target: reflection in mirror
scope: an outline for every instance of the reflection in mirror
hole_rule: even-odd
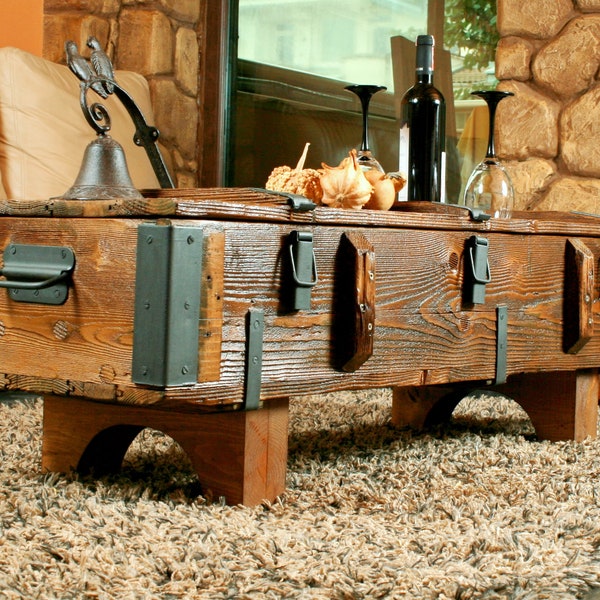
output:
[[[469,96],[470,90],[495,88],[493,57],[497,40],[495,25],[495,0],[478,1],[476,13],[472,0],[271,0],[238,0],[238,56],[232,102],[233,125],[230,132],[230,150],[233,160],[228,185],[263,187],[272,168],[286,164],[294,167],[307,141],[311,144],[305,167],[319,168],[322,162],[336,166],[359,142],[362,129],[360,100],[343,88],[349,84],[385,85],[388,90],[373,97],[369,111],[370,147],[386,171],[398,170],[398,106],[403,93],[414,83],[414,41],[419,33],[430,33],[436,37],[436,86],[442,90],[449,108],[447,136],[448,168],[448,201],[457,202],[463,182],[484,153],[487,136],[487,116],[484,103]]]

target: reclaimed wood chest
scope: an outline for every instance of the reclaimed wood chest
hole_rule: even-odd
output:
[[[420,427],[450,414],[461,397],[484,386],[513,396],[529,414],[540,438],[581,440],[596,433],[600,355],[597,266],[600,255],[600,217],[570,213],[522,213],[509,220],[484,220],[461,208],[408,203],[405,211],[348,211],[315,206],[299,197],[287,197],[249,189],[159,190],[141,200],[27,202],[6,199],[0,203],[0,251],[2,255],[0,306],[0,389],[33,391],[44,397],[43,469],[64,471],[74,468],[100,473],[118,468],[131,441],[145,426],[160,429],[178,441],[189,454],[205,490],[232,503],[254,504],[275,497],[285,489],[288,399],[314,393],[381,387],[393,387],[392,419],[397,425]]]

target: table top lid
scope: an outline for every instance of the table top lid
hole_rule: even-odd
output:
[[[279,222],[337,226],[459,230],[486,232],[557,234],[600,237],[600,215],[577,212],[548,212],[526,211],[514,212],[511,219],[475,220],[469,211],[460,206],[426,202],[404,202],[399,209],[387,211],[338,209],[303,203],[301,197],[292,198],[275,192],[252,188],[178,188],[170,189],[142,190],[143,199],[73,200],[54,198],[45,200],[0,199],[0,216],[75,218],[155,218]]]

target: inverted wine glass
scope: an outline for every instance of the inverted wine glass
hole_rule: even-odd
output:
[[[496,109],[499,102],[506,97],[514,95],[512,92],[494,91],[475,91],[471,93],[485,100],[488,108],[489,118],[488,146],[485,158],[477,165],[471,174],[466,185],[464,196],[464,202],[466,206],[479,209],[489,213],[496,218],[510,218],[514,203],[514,189],[510,176],[496,155],[495,148],[494,132]]]
[[[368,118],[369,106],[372,96],[377,92],[388,89],[384,86],[356,84],[347,86],[344,88],[357,95],[360,100],[362,109],[362,124],[363,128],[361,146],[357,153],[358,163],[363,170],[377,170],[384,172],[383,168],[376,158],[372,154],[369,145]]]

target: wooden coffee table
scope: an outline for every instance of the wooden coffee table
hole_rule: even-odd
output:
[[[517,400],[529,414],[539,437],[556,441],[596,436],[600,335],[596,335],[599,289],[596,273],[600,250],[600,217],[568,213],[521,213],[510,220],[477,221],[464,209],[417,203],[395,212],[337,210],[250,189],[159,190],[138,201],[1,201],[0,232],[5,290],[0,293],[0,382],[2,389],[31,391],[44,396],[43,470],[105,472],[119,468],[129,444],[144,426],[159,429],[179,442],[190,457],[205,490],[232,503],[255,504],[284,492],[287,454],[288,399],[308,394],[385,387],[393,388],[392,421],[399,426],[421,427],[449,416],[462,397],[479,387],[497,390]]]

